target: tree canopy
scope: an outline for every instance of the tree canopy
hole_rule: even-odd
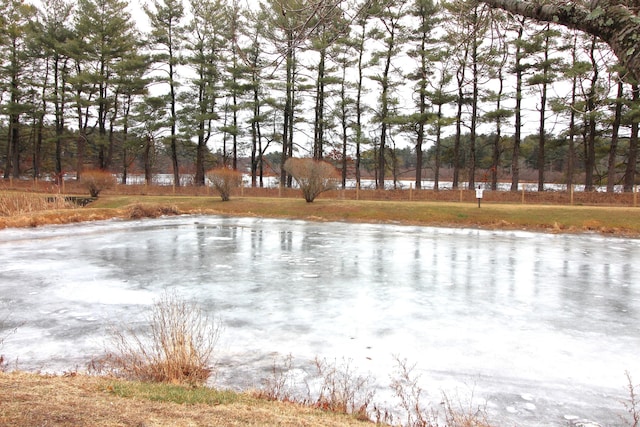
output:
[[[634,0],[607,0],[575,1],[553,0],[549,1],[535,0],[479,0],[491,6],[539,21],[555,23],[595,36],[607,43],[636,81],[640,81],[640,18],[638,14],[640,7],[640,1]]]

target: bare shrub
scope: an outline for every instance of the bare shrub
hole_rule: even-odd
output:
[[[0,335],[0,349],[1,349],[7,337],[11,335],[16,333],[20,325],[12,327],[7,327],[9,323],[10,313],[5,317],[0,319],[0,331],[2,331],[2,335]],[[8,368],[8,363],[4,356],[5,355],[0,354],[0,372],[5,372]]]
[[[271,372],[271,377],[263,380],[263,387],[255,393],[257,397],[288,402],[293,402],[329,411],[355,415],[358,419],[369,420],[369,407],[375,394],[373,380],[370,376],[362,376],[357,374],[352,367],[350,361],[343,361],[340,365],[335,361],[331,363],[317,358],[314,361],[315,372],[306,374],[306,379],[301,378],[295,379],[292,356],[288,355],[280,364],[276,359]],[[303,395],[306,388],[306,396]]]
[[[423,389],[418,384],[420,376],[413,373],[416,365],[408,366],[406,359],[401,359],[396,355],[396,372],[391,381],[391,387],[394,393],[400,400],[400,406],[403,410],[407,420],[402,424],[411,427],[424,427],[432,425],[434,418],[434,414],[425,407],[423,407],[422,398]]]
[[[334,166],[324,161],[319,161],[309,158],[288,158],[284,165],[284,170],[292,176],[293,176],[303,193],[304,198],[308,203],[313,202],[316,197],[323,192],[337,188],[338,178],[338,173]]]
[[[116,178],[110,172],[101,170],[87,170],[82,173],[80,180],[82,187],[89,191],[91,197],[98,197],[100,193],[104,190],[112,188],[116,185]]]
[[[199,307],[182,299],[174,292],[165,292],[154,304],[144,334],[129,329],[112,331],[112,344],[116,349],[92,363],[91,369],[101,373],[107,373],[134,380],[195,385],[203,385],[212,373],[212,358],[220,331],[219,324],[207,316]]]
[[[627,380],[628,400],[623,402],[627,412],[628,412],[631,420],[623,420],[627,425],[632,427],[636,427],[640,426],[640,401],[638,396],[636,392],[636,387],[633,383],[630,373],[627,371],[625,371],[625,375]]]
[[[271,371],[271,376],[262,381],[262,388],[256,393],[256,397],[272,400],[287,402],[294,402],[297,400],[295,394],[295,380],[293,376],[293,358],[290,353],[280,363],[278,359],[274,359]]]
[[[343,361],[340,365],[336,361],[332,363],[315,358],[316,373],[320,381],[319,392],[313,401],[315,406],[325,410],[336,412],[356,415],[359,419],[368,420],[368,409],[374,396],[373,379],[369,376],[362,376],[356,373],[349,361]]]
[[[486,407],[473,407],[473,397],[469,400],[469,404],[465,405],[460,401],[454,406],[451,399],[447,394],[443,392],[442,395],[446,425],[452,427],[491,427],[486,418]]]
[[[130,219],[153,218],[157,218],[161,216],[179,215],[180,212],[176,206],[169,206],[148,204],[136,203],[128,208],[128,213],[127,217]]]
[[[207,172],[206,176],[212,184],[215,190],[220,194],[222,201],[229,201],[232,190],[239,187],[242,183],[242,172],[225,167],[221,168],[213,169]]]
[[[442,405],[444,409],[443,414],[423,403],[423,391],[419,384],[420,376],[413,373],[417,365],[409,366],[406,359],[401,359],[395,356],[397,367],[391,382],[391,387],[395,394],[400,400],[400,406],[404,412],[405,420],[402,425],[409,427],[438,427],[443,419],[444,426],[451,427],[491,427],[486,418],[486,412],[484,408],[474,408],[472,404],[467,408],[459,401],[455,408],[451,399],[446,393],[442,392]]]

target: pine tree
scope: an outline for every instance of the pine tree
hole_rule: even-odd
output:
[[[217,109],[217,103],[222,97],[222,70],[225,64],[222,51],[225,44],[223,36],[224,31],[223,26],[227,26],[225,8],[222,2],[218,0],[190,0],[190,16],[192,17],[187,29],[191,37],[185,41],[185,50],[187,54],[186,64],[191,67],[195,77],[189,79],[189,89],[185,91],[181,99],[185,106],[183,110],[182,121],[184,129],[195,129],[195,135],[197,139],[194,184],[202,186],[205,182],[205,159],[208,152],[207,145],[212,135],[214,122],[219,116]],[[189,134],[184,136],[186,141],[194,135]]]
[[[379,67],[379,73],[368,77],[379,84],[380,90],[378,100],[378,107],[375,117],[375,121],[380,124],[380,133],[377,154],[377,171],[376,188],[385,189],[385,174],[387,166],[386,161],[387,144],[390,133],[390,124],[396,114],[394,110],[397,100],[394,96],[394,92],[400,82],[393,78],[401,71],[392,64],[399,54],[406,39],[405,27],[402,22],[407,15],[408,0],[387,0],[381,2],[374,14],[380,26],[375,34],[381,45],[380,49],[372,52],[371,66]]]
[[[537,52],[541,57],[531,68],[536,72],[526,82],[531,86],[538,86],[540,91],[540,99],[538,103],[539,115],[538,150],[537,168],[538,170],[538,191],[544,191],[545,176],[544,174],[546,165],[545,148],[547,135],[546,130],[546,114],[548,106],[548,95],[549,87],[554,81],[559,59],[552,57],[552,49],[557,43],[557,37],[561,34],[556,30],[551,28],[550,24],[546,24],[541,31],[534,35],[529,42],[529,47],[530,53]]]
[[[6,91],[6,98],[2,95],[2,114],[7,116],[9,128],[6,151],[6,160],[4,170],[4,178],[12,177],[16,178],[20,177],[21,130],[21,116],[32,108],[25,101],[25,97],[30,88],[24,85],[30,61],[28,45],[32,32],[32,26],[35,19],[36,10],[33,6],[17,0],[3,0],[0,4],[0,14],[5,19],[0,20],[2,28],[0,39],[0,46],[4,52],[0,69],[0,79]]]
[[[107,170],[112,164],[114,145],[113,132],[108,131],[109,117],[116,113],[115,102],[115,81],[118,77],[115,71],[116,65],[134,50],[135,42],[139,38],[136,34],[131,16],[127,10],[128,3],[121,0],[79,0],[76,18],[76,32],[83,50],[84,78],[96,88],[96,97],[93,102],[96,108],[96,122],[98,133],[95,143],[98,153],[98,168]]]
[[[409,56],[415,59],[417,63],[416,69],[408,77],[415,82],[414,90],[416,106],[415,119],[411,120],[416,134],[415,152],[416,156],[415,188],[419,190],[422,186],[423,146],[427,124],[434,119],[430,104],[428,88],[432,73],[432,62],[435,42],[432,32],[439,22],[437,15],[439,9],[432,0],[415,0],[410,10],[411,15],[417,18],[417,27],[412,33],[410,40],[417,45],[409,51]]]
[[[151,28],[149,40],[153,60],[160,68],[163,74],[158,80],[168,86],[168,92],[165,97],[168,111],[169,133],[168,140],[173,172],[173,182],[175,186],[180,186],[180,179],[178,143],[178,93],[180,85],[178,71],[178,67],[181,62],[181,50],[184,40],[184,27],[182,23],[184,16],[184,8],[181,0],[155,0],[149,4],[145,5],[144,10],[150,20]]]

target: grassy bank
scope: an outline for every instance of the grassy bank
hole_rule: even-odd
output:
[[[120,381],[106,378],[80,375],[52,376],[14,372],[10,373],[0,373],[0,426],[108,427],[115,426],[278,426],[363,426],[368,424],[349,416],[322,411],[298,405],[275,402],[254,398],[248,394],[222,392],[206,388],[189,388],[181,386]]]
[[[0,216],[0,228],[11,227],[24,227],[114,218],[127,218],[150,217],[169,214],[213,214],[300,219],[320,221],[342,221],[409,224],[431,226],[469,227],[492,229],[579,233],[589,232],[632,237],[640,237],[640,208],[621,206],[569,206],[565,205],[485,203],[478,209],[476,202],[394,201],[379,201],[322,199],[309,204],[300,198],[256,197],[236,197],[228,202],[221,202],[219,197],[205,196],[105,195],[83,208],[62,208],[56,207]]]

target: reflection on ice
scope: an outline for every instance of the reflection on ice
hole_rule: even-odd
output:
[[[387,388],[396,355],[418,365],[427,395],[437,407],[441,391],[485,404],[490,416],[504,425],[564,425],[575,419],[589,419],[605,425],[616,424],[624,410],[626,370],[640,377],[640,290],[637,285],[640,241],[585,235],[577,236],[418,227],[210,217],[185,217],[127,222],[116,221],[34,229],[0,231],[0,319],[6,319],[3,332],[18,328],[5,342],[1,352],[24,369],[66,370],[78,367],[103,349],[107,326],[122,324],[133,325],[144,320],[151,303],[166,288],[176,289],[184,297],[197,301],[224,323],[219,349],[218,386],[244,388],[258,385],[271,368],[275,356],[291,354],[302,366],[316,357],[353,360],[352,365],[375,376],[380,387],[377,397],[389,405],[395,404]]]

